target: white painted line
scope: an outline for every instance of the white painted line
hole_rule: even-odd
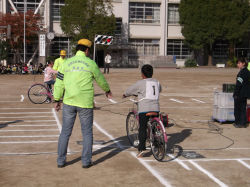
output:
[[[178,103],[185,103],[176,99],[171,98],[170,100]]]
[[[49,110],[52,108],[0,108],[0,110],[30,110],[39,109],[43,110],[44,109]]]
[[[94,121],[93,123],[94,125],[97,129],[108,137],[110,138],[110,140],[114,141],[115,138],[111,135],[99,125]],[[115,142],[121,150],[122,148],[123,150],[123,147],[119,142]]]
[[[148,169],[152,174],[154,176],[165,186],[170,186],[168,187],[172,186],[167,182],[165,178],[164,178],[154,169],[148,164],[142,160],[138,159],[142,165]],[[99,125],[94,121],[94,125],[97,129],[108,137],[113,141],[115,138],[111,135]],[[122,145],[118,142],[114,142],[118,145],[119,148],[124,149]],[[131,155],[136,158],[136,154],[133,152],[131,152]]]
[[[36,122],[53,122],[51,121],[55,122],[57,120],[23,120],[20,122],[33,122],[31,123]],[[10,122],[14,123],[12,122],[14,121],[0,121],[0,122],[8,122],[6,123]],[[17,122],[15,122],[14,120],[15,123],[19,123]]]
[[[110,102],[116,104],[117,102],[112,99],[108,99]]]
[[[36,144],[51,143],[56,143],[59,141],[14,141],[12,142],[0,142],[0,144]]]
[[[21,95],[21,99],[20,102],[23,102],[24,101],[24,97],[25,96]]]
[[[236,160],[239,162],[243,165],[249,169],[250,169],[250,165],[243,161],[239,159],[240,160]]]
[[[21,101],[0,101],[2,103],[15,102],[16,103]]]
[[[23,118],[40,118],[47,117],[45,118],[54,117],[52,116],[17,116],[15,117],[0,117],[1,118],[18,118],[16,119]]]
[[[226,187],[228,186],[217,178],[213,176],[214,175],[203,168],[193,161],[188,161],[199,170],[205,174],[220,186],[222,187]]]
[[[38,130],[0,130],[0,132],[41,132],[54,131],[58,131],[58,129],[40,129]]]
[[[159,171],[157,171],[142,159],[139,158],[138,161],[153,174],[160,182],[162,184],[167,187],[171,187],[171,184],[162,176],[157,172]],[[137,158],[135,153],[133,152],[129,153],[135,158]]]
[[[46,124],[32,125],[28,125],[24,124],[26,125],[8,125],[8,127],[53,127],[58,125],[50,124],[52,125],[46,125],[48,124],[44,125]]]
[[[163,94],[159,94],[166,97],[169,95]]]
[[[53,107],[52,112],[53,114],[57,124],[59,132],[61,132],[62,128],[62,126],[57,116],[54,108]]]
[[[52,112],[16,112],[2,113],[0,111],[0,114],[39,114],[44,113],[49,114]]]
[[[180,160],[179,159],[174,157],[174,156],[170,154],[166,154],[170,157],[172,158],[176,158],[172,161],[175,161],[179,164],[184,168],[187,170],[191,170],[189,167]]]
[[[40,138],[47,137],[45,138],[50,137],[59,137],[59,135],[36,135],[34,136],[0,136],[0,138]]]
[[[192,98],[191,100],[201,103],[205,103],[206,102],[196,99]]]
[[[250,148],[226,148],[230,150],[230,149],[233,150],[249,150]]]
[[[217,161],[231,161],[246,160],[250,160],[250,158],[235,158],[231,159],[192,159],[192,161],[198,162],[202,162]],[[189,160],[180,160],[183,162],[189,162]]]
[[[57,154],[57,152],[38,152],[24,153],[10,153],[6,152],[8,153],[0,152],[0,155],[32,155],[47,154]]]
[[[61,123],[60,122],[56,113],[55,109],[53,107],[52,112],[57,123],[57,128],[58,126],[59,133],[61,133],[62,127]],[[71,151],[68,144],[67,153],[67,154],[71,154]]]

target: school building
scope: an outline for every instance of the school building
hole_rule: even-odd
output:
[[[150,63],[157,67],[175,67],[177,65],[182,66],[185,60],[193,55],[193,53],[184,43],[184,38],[181,32],[181,27],[179,23],[179,14],[178,9],[180,0],[112,0],[113,12],[116,18],[116,27],[113,44],[106,49],[112,54],[112,67],[137,67],[144,63]],[[58,56],[61,49],[66,49],[68,56],[72,56],[70,43],[70,39],[63,34],[60,25],[60,9],[64,4],[64,0],[0,0],[0,11],[4,13],[9,12],[24,12],[24,3],[26,2],[27,8],[32,10],[36,13],[40,14],[42,18],[42,29],[46,31],[46,37],[49,32],[53,39],[46,39],[47,44],[46,55],[51,56]],[[214,46],[214,53],[213,55],[215,63],[227,57],[229,44],[224,41],[217,41]],[[99,66],[102,66],[106,51],[105,51],[97,46],[96,55],[96,60]],[[247,40],[244,45],[236,47],[235,49],[236,55],[250,50],[250,42]],[[28,45],[27,50],[27,56],[32,56],[34,51],[32,47]]]

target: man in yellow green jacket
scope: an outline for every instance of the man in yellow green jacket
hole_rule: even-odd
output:
[[[250,72],[250,62],[248,62],[248,69]]]
[[[61,50],[60,53],[60,57],[55,60],[53,67],[54,70],[59,71],[59,69],[62,65],[66,59],[66,51],[65,50]]]
[[[78,40],[78,42],[76,55],[71,58],[67,59],[62,65],[57,75],[56,82],[54,86],[54,99],[56,103],[55,106],[56,111],[59,111],[61,107],[60,99],[63,97],[63,124],[58,143],[58,153],[57,164],[59,168],[64,167],[66,163],[66,158],[68,142],[73,129],[74,123],[77,113],[78,113],[80,120],[83,139],[82,164],[82,168],[88,168],[92,166],[92,153],[93,131],[92,129],[93,125],[93,112],[94,92],[93,81],[95,80],[100,87],[105,91],[107,98],[112,96],[109,85],[103,75],[94,61],[89,58],[90,49],[92,44],[90,40],[84,39]]]

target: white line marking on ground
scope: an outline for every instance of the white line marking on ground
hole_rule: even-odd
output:
[[[0,144],[36,144],[51,143],[56,143],[59,141],[14,141],[12,142],[0,142]]]
[[[191,170],[189,167],[180,160],[179,159],[174,157],[173,155],[169,154],[168,155],[169,157],[174,158],[175,158],[174,161],[175,161],[179,164],[184,168],[187,170]]]
[[[21,95],[21,99],[20,102],[23,102],[24,101],[24,97],[25,96]]]
[[[59,132],[61,132],[62,128],[62,126],[57,116],[54,108],[53,107],[52,112],[53,114],[57,124]]]
[[[142,160],[138,159],[142,165],[148,169],[152,174],[154,176],[165,186],[170,186],[168,187],[172,186],[160,175],[159,174],[157,171],[152,168],[152,167]],[[111,135],[99,125],[94,121],[94,125],[97,129],[108,137],[113,141],[115,138]],[[114,142],[118,145],[119,148],[124,149],[122,145],[118,142]],[[131,155],[136,158],[135,153],[131,152]]]
[[[176,99],[171,98],[172,99],[168,99],[170,100],[178,103],[185,103],[181,101]]]
[[[245,162],[242,160],[238,159],[237,161],[241,163],[243,165],[249,169],[250,169],[250,165],[249,165]]]
[[[1,118],[18,118],[16,119],[23,118],[40,118],[47,117],[45,118],[54,117],[52,116],[17,116],[15,117],[0,117]]]
[[[8,113],[0,113],[1,114],[37,114],[44,113],[49,114],[52,112],[10,112]]]
[[[59,137],[59,135],[35,135],[33,136],[0,136],[0,138],[40,138],[47,137],[45,138],[50,137]]]
[[[214,175],[203,168],[193,161],[188,161],[199,170],[205,174],[220,186],[222,187],[226,187],[228,186],[217,178],[213,176]]]
[[[61,123],[60,122],[56,113],[55,109],[53,107],[52,112],[57,123],[58,128],[59,132],[60,133],[61,133],[62,127]],[[67,153],[67,154],[71,154],[71,151],[68,144]]]
[[[0,110],[29,110],[32,109],[30,110],[39,109],[44,109],[49,110],[52,108],[0,108]]]
[[[206,102],[196,99],[192,98],[191,100],[201,103],[205,103]]]
[[[245,160],[250,160],[250,158],[235,158],[231,159],[192,159],[192,161],[198,162],[202,162],[217,161],[230,161]],[[180,160],[184,162],[189,162],[189,160]]]
[[[250,148],[227,148],[227,149],[231,150],[229,149],[236,150],[245,150],[243,149],[248,150],[250,149]]]
[[[24,124],[26,125],[8,125],[8,127],[44,127],[53,126],[58,126],[56,125],[52,124],[50,125],[46,125],[48,124],[44,125],[46,124],[32,125],[28,125]]]
[[[57,152],[32,152],[30,153],[0,153],[0,155],[32,155],[47,154],[57,154]]]
[[[163,94],[159,94],[166,97],[169,95]]]
[[[52,122],[53,121],[53,122],[57,120],[22,120],[21,122],[33,122],[31,123],[36,122]],[[14,121],[15,122],[12,121],[0,121],[0,122],[4,122],[9,123],[7,122],[15,123],[19,123]]]
[[[160,182],[160,183],[164,185],[164,186],[171,187],[171,184],[167,181],[166,180],[166,179],[161,176],[158,172],[147,163],[142,159],[137,159],[140,163],[152,173]],[[129,153],[135,158],[136,158],[136,154],[133,152]]]
[[[58,129],[43,129],[35,130],[37,129],[33,130],[0,130],[0,132],[41,132],[54,131],[58,131]]]
[[[0,102],[4,103],[11,102],[15,102],[16,103],[21,101],[0,101]]]
[[[117,102],[112,99],[108,99],[110,102],[116,104]]]

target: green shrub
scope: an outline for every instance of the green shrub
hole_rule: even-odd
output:
[[[237,58],[235,57],[234,56],[232,60],[231,58],[228,62],[227,60],[227,65],[226,63],[227,67],[237,67],[237,63],[235,62],[237,62]]]
[[[197,67],[197,62],[193,59],[187,59],[185,62],[185,67]]]

